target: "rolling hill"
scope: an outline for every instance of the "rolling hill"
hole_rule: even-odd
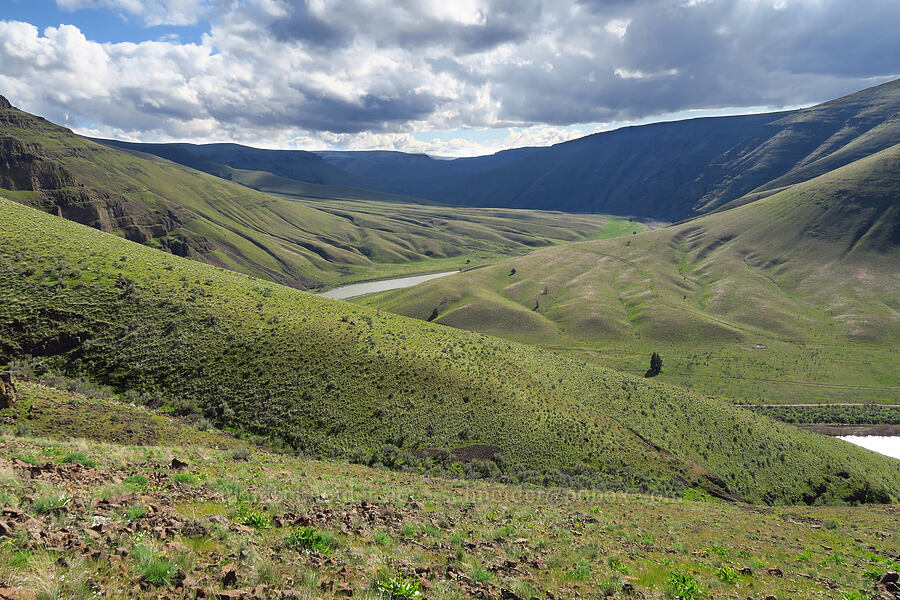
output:
[[[533,247],[601,235],[609,222],[606,218],[526,211],[459,209],[407,204],[408,199],[355,189],[299,183],[272,175],[223,167],[233,179],[287,194],[275,197],[153,156],[106,147],[15,108],[3,99],[0,103],[0,189],[9,198],[103,230],[180,255],[304,289],[326,283],[457,268],[462,265],[525,252]],[[319,181],[330,181],[328,173],[337,169],[311,155],[308,160],[320,173]]]
[[[757,502],[887,501],[900,495],[899,462],[836,440],[804,432],[710,397],[605,369],[585,361],[503,340],[334,301],[172,255],[6,200],[0,203],[0,361],[37,357],[44,367],[90,377],[121,392],[128,390],[183,412],[198,412],[230,430],[266,437],[285,447],[328,456],[371,456],[375,453],[454,451],[473,458],[488,459],[521,482],[573,481],[577,485],[669,493],[694,485],[726,497]]]
[[[644,372],[650,352],[660,351],[666,365],[661,379],[743,401],[861,401],[900,402],[900,379],[895,363],[900,333],[900,144],[752,202],[737,202],[733,208],[625,239],[582,243],[537,252],[470,273],[455,275],[411,288],[360,300],[364,304],[423,319],[598,357],[605,364],[635,373]]]
[[[316,153],[334,168],[327,182],[423,198],[454,205],[564,210],[574,212],[640,216],[671,222],[714,211],[742,197],[770,193],[782,187],[808,180],[900,142],[900,79],[809,108],[783,112],[665,122],[617,129],[542,148],[518,148],[480,157],[445,160],[418,154],[382,151],[352,152],[330,151]],[[231,145],[194,146],[192,152],[206,152],[231,168],[266,172],[279,177],[315,183],[323,182],[322,167],[305,152],[272,152]],[[162,151],[158,145],[140,144],[130,146],[153,154]],[[183,159],[173,155],[165,155],[180,163]]]

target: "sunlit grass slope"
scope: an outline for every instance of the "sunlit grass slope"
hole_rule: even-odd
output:
[[[727,211],[628,238],[583,243],[535,252],[478,271],[454,276],[359,301],[372,306],[457,327],[599,356],[605,364],[635,373],[646,371],[650,352],[660,351],[664,362],[662,380],[689,386],[704,392],[743,400],[900,402],[900,375],[896,361],[900,332],[900,145],[775,194]]]
[[[293,197],[277,197],[149,155],[128,152],[100,145],[51,123],[0,103],[0,187],[7,197],[87,225],[184,256],[300,288],[414,272],[445,270],[526,252],[531,248],[596,236],[611,221],[601,216],[532,211],[463,209],[417,205],[399,201],[381,202],[389,195],[371,192],[372,200],[365,200],[366,191],[297,184],[290,187]]]
[[[836,440],[809,434],[708,397],[626,375],[528,346],[329,300],[164,253],[2,199],[0,217],[0,359],[40,354],[57,368],[87,374],[118,389],[150,392],[183,403],[196,403],[211,420],[228,427],[281,440],[288,446],[321,454],[345,456],[389,443],[406,449],[447,448],[484,444],[500,449],[508,466],[582,470],[611,488],[665,491],[696,484],[720,493],[729,491],[751,501],[790,502],[834,498],[877,500],[900,494],[899,462]]]
[[[277,454],[134,407],[22,382],[19,410],[0,410],[5,426],[0,442],[0,493],[3,499],[5,532],[0,535],[0,575],[5,595],[15,598],[119,599],[184,597],[185,589],[202,597],[381,598],[390,580],[417,587],[431,600],[457,600],[464,597],[500,598],[599,597],[665,599],[703,592],[700,598],[866,598],[881,574],[900,569],[896,540],[900,517],[896,506],[766,508],[713,501],[693,493],[695,500],[565,489],[526,489],[482,481],[451,480],[410,472],[401,473]],[[90,414],[119,427],[113,435],[90,422]],[[153,428],[159,435],[151,441],[122,432]],[[179,471],[169,468],[174,458],[188,465]]]

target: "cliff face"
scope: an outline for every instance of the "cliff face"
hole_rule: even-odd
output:
[[[15,109],[6,98],[0,96],[0,190],[36,193],[16,195],[20,201],[59,216],[111,233],[115,233],[135,242],[146,243],[155,239],[155,245],[180,256],[201,257],[212,250],[212,244],[202,236],[183,230],[183,225],[191,216],[187,210],[163,206],[155,206],[134,197],[138,189],[125,189],[113,191],[108,188],[100,189],[85,177],[81,177],[66,165],[73,161],[88,159],[97,152],[107,152],[100,147],[90,148],[69,130]]]
[[[74,178],[58,163],[51,160],[45,160],[38,145],[24,143],[12,137],[1,137],[0,142],[0,188],[16,191],[26,190],[31,191],[52,190],[74,185]]]

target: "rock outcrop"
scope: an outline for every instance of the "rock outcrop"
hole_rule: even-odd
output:
[[[18,400],[18,393],[11,373],[5,371],[0,373],[0,409],[9,408],[15,406]]]

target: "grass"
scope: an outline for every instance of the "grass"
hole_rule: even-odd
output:
[[[686,484],[722,494],[725,488],[749,501],[814,502],[885,500],[900,489],[896,462],[841,442],[802,432],[708,397],[598,367],[589,362],[524,345],[332,301],[169,255],[0,199],[0,294],[13,300],[0,306],[0,348],[8,360],[42,352],[38,367],[87,376],[119,394],[157,404],[179,414],[205,417],[221,428],[252,439],[265,437],[274,447],[411,470],[434,469],[507,480],[680,494]],[[62,402],[60,409],[73,416],[71,420],[50,420],[40,411],[21,421],[32,427],[61,432],[96,431],[98,436],[151,444],[174,435],[202,441],[212,434],[193,428],[170,433],[161,417],[137,409],[129,418],[151,426],[143,430],[119,421],[114,412],[82,413],[76,403]],[[453,451],[488,447],[485,457],[453,466]],[[79,275],[58,279],[60,262],[78,267]],[[414,457],[424,449],[439,453],[425,461]],[[31,398],[16,409],[25,412]]]
[[[71,500],[71,496],[64,493],[56,493],[35,499],[33,503],[33,508],[36,513],[41,514],[50,513],[62,509],[64,509]]]
[[[900,144],[807,182],[733,209],[638,235],[544,249],[482,269],[356,300],[360,304],[455,327],[534,344],[637,375],[646,372],[652,351],[660,353],[664,364],[658,380],[743,403],[828,403],[835,402],[900,404],[900,376],[895,365],[900,326],[896,313],[897,292],[893,266],[900,262],[900,246],[893,232],[898,227],[900,149]]]
[[[131,551],[130,555],[134,562],[137,571],[143,580],[156,586],[168,586],[172,581],[178,569],[176,564],[161,554],[148,543],[137,543]]]
[[[88,457],[82,452],[70,452],[63,458],[63,462],[67,463],[78,464],[89,467],[96,467],[96,461]]]
[[[37,513],[24,498],[50,493],[45,482],[19,470],[0,471],[0,483],[14,495],[31,528],[54,533],[40,542],[11,536],[0,543],[0,578],[23,593],[88,599],[99,586],[110,599],[173,594],[181,579],[213,598],[226,588],[249,590],[261,585],[264,597],[289,588],[318,597],[373,594],[393,598],[495,596],[507,589],[523,596],[590,597],[598,593],[625,595],[625,584],[648,599],[758,597],[762,591],[780,598],[837,598],[871,588],[873,578],[898,567],[893,532],[900,529],[900,518],[894,506],[820,507],[763,507],[736,503],[693,501],[638,494],[507,486],[479,480],[450,479],[378,470],[347,463],[293,457],[253,447],[253,461],[234,462],[226,435],[212,431],[204,438],[193,437],[191,425],[172,417],[161,417],[173,428],[185,429],[179,445],[143,446],[88,439],[66,440],[44,436],[16,437],[6,432],[0,442],[0,466],[21,452],[45,455],[56,464],[73,451],[97,458],[96,473],[57,481],[71,498],[64,512]],[[188,458],[201,483],[188,489],[165,477],[151,477],[140,506],[153,506],[135,522],[114,518],[120,509],[95,502],[105,482],[137,473],[163,473],[173,457]],[[268,529],[235,529],[214,525],[249,503],[277,517]],[[57,390],[56,400],[72,399],[86,409],[109,402]],[[111,517],[98,538],[84,537],[83,530],[97,515]],[[222,584],[222,566],[234,561],[236,583]],[[137,407],[113,403],[127,422]],[[401,535],[408,524],[416,532],[432,526],[427,537]],[[751,573],[730,581],[731,570],[751,567]],[[298,551],[323,543],[329,547],[329,553]],[[372,543],[378,532],[391,538],[386,547]],[[317,522],[305,528],[291,524],[298,517]],[[34,406],[52,415],[60,403]],[[764,567],[778,567],[783,577],[769,575]],[[822,526],[828,520],[841,523],[835,530]],[[412,495],[426,509],[405,501]],[[27,399],[34,385],[21,386]],[[317,520],[328,512],[328,524]],[[244,490],[237,495],[221,489]],[[344,530],[332,535],[331,526]]]

